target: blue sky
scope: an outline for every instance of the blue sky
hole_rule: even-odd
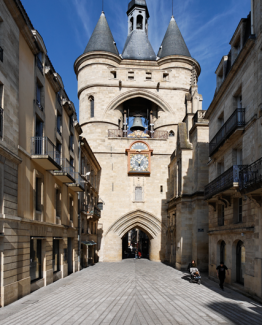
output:
[[[227,55],[230,49],[229,42],[241,18],[245,18],[250,11],[250,0],[174,0],[174,15],[191,54],[201,65],[202,70],[199,80],[199,91],[203,96],[203,109],[207,109],[212,100],[215,89],[215,71],[223,55]],[[68,95],[78,111],[77,82],[73,67],[74,62],[83,52],[101,13],[102,7],[102,0],[21,0],[34,26],[44,39],[48,54],[56,70],[62,77]],[[171,17],[172,0],[147,0],[150,15],[149,26],[149,39],[156,53],[162,41]],[[121,54],[127,35],[127,18],[126,13],[129,0],[104,0],[104,10],[119,51]]]

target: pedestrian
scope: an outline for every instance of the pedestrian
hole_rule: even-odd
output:
[[[192,260],[192,262],[188,264],[187,270],[190,272],[190,268],[196,268],[197,267],[195,261],[196,260]]]
[[[227,275],[229,275],[229,273],[228,269],[224,263],[225,262],[221,261],[219,267],[218,265],[216,269],[217,271],[217,277],[218,277],[220,282],[219,285],[222,290],[224,290],[224,283],[226,276],[226,269],[227,271]]]
[[[135,259],[137,259],[137,251],[135,251]]]
[[[139,259],[140,259],[142,254],[141,253],[139,250],[138,255]]]

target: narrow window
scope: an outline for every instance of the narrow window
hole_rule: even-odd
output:
[[[60,189],[56,189],[56,217],[61,218],[61,193]]]
[[[37,66],[41,72],[42,74],[43,72],[43,59],[42,52],[39,52],[36,56],[36,60]]]
[[[161,184],[160,189],[161,194],[163,191],[163,186]]]
[[[134,31],[133,30],[134,25],[134,21],[133,16],[130,20],[130,32]]]
[[[62,135],[62,117],[57,111],[57,131],[59,135]]]
[[[137,18],[137,28],[138,30],[142,30],[143,28],[143,16],[142,15],[138,15]]]
[[[243,219],[242,217],[243,211],[243,203],[242,198],[239,198],[238,203],[238,222],[241,223]]]
[[[220,204],[218,206],[218,226],[224,226],[224,205]]]
[[[168,81],[169,79],[169,74],[167,73],[163,73],[163,79],[164,81]]]
[[[142,187],[136,187],[135,190],[135,201],[142,201]]]
[[[69,199],[69,207],[70,221],[73,221],[73,199],[71,196]]]
[[[3,84],[0,84],[0,139],[4,138],[3,137],[3,128],[4,122],[3,124],[4,118],[3,101]]]
[[[31,282],[35,281],[42,278],[42,266],[41,259],[42,241],[39,239],[31,239],[30,242],[30,272]]]
[[[117,74],[116,71],[111,71],[111,78],[116,79],[117,78]]]
[[[134,80],[134,72],[133,71],[129,71],[128,74],[128,79],[130,80]]]
[[[54,273],[60,271],[60,266],[59,249],[59,240],[55,239],[53,241],[53,271]]]
[[[37,177],[36,177],[35,194],[35,207],[36,211],[40,212],[42,211],[41,202],[41,182],[42,184],[41,178]]]
[[[174,131],[171,130],[169,133],[169,137],[174,137],[175,135]]]
[[[89,101],[90,99],[90,117],[93,118],[94,116],[94,98],[92,97],[90,97]]]
[[[224,241],[222,241],[220,245],[220,257],[219,264],[222,260],[225,264],[226,260],[226,245]]]
[[[36,103],[40,110],[43,111],[42,93],[43,89],[42,85],[38,82],[36,84]]]
[[[152,73],[150,72],[146,72],[146,80],[152,80]]]
[[[74,151],[74,136],[71,134],[69,137],[69,151],[70,149],[73,153]]]

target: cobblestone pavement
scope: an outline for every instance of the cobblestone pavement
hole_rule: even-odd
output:
[[[105,324],[135,325],[140,324],[202,324],[262,324],[262,306],[248,298],[230,289],[226,288],[224,292],[220,290],[217,284],[207,279],[203,281],[203,285],[189,283],[184,273],[162,264],[143,260],[125,260],[118,263],[100,263],[69,276],[35,292],[0,310],[0,325],[35,324],[39,325],[82,324],[92,325]]]

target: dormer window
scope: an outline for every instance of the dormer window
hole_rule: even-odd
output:
[[[232,61],[234,62],[238,56],[241,50],[241,43],[240,34],[239,36],[234,43],[232,47],[231,54],[232,52]]]
[[[219,71],[218,70],[217,77],[217,89],[220,88],[221,85],[223,81],[223,65]]]
[[[137,28],[138,30],[142,30],[143,28],[143,16],[142,15],[138,15],[137,18]]]

